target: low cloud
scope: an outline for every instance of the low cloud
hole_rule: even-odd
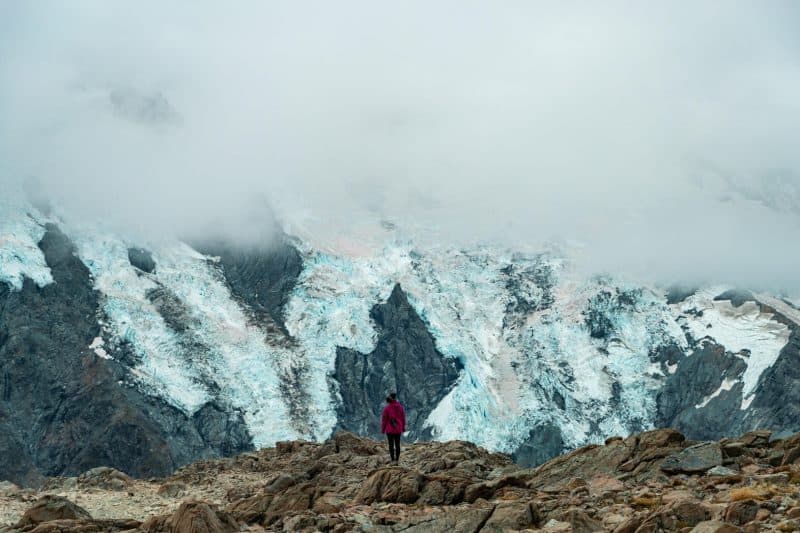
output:
[[[212,226],[232,235],[262,235],[252,227],[270,223],[261,210],[271,205],[284,212],[305,212],[323,228],[346,234],[370,216],[426,231],[452,242],[498,241],[511,246],[535,247],[554,240],[571,243],[585,268],[657,280],[711,280],[781,288],[800,289],[800,249],[795,245],[800,224],[800,105],[800,39],[796,30],[800,9],[795,2],[746,3],[676,2],[658,6],[640,3],[436,2],[240,2],[226,6],[192,2],[74,3],[9,1],[0,5],[0,178],[3,183],[34,175],[53,202],[80,216],[141,232],[182,235]]]

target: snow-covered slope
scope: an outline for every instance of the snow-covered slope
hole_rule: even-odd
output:
[[[242,415],[255,447],[293,438],[325,439],[338,425],[337,408],[342,399],[336,376],[337,349],[346,349],[368,354],[377,346],[378,330],[370,310],[387,300],[398,283],[444,357],[458,361],[460,375],[429,413],[422,429],[436,439],[466,439],[496,451],[515,452],[539,430],[555,434],[556,447],[570,448],[618,434],[627,434],[665,423],[658,416],[661,391],[695,352],[711,344],[745,363],[739,375],[724,375],[685,409],[711,409],[719,399],[740,393],[738,409],[747,410],[759,393],[760,378],[779,358],[799,320],[793,302],[759,294],[738,305],[717,298],[727,287],[709,287],[694,291],[685,299],[668,305],[664,290],[608,277],[584,277],[572,270],[568,258],[556,252],[523,253],[483,246],[454,248],[418,242],[391,228],[371,234],[368,242],[324,246],[298,231],[290,240],[302,257],[302,269],[282,310],[288,337],[266,324],[234,293],[218,258],[203,254],[182,242],[141,242],[46,216],[16,198],[4,197],[0,204],[0,283],[19,291],[26,276],[41,287],[53,281],[38,244],[46,222],[56,222],[76,246],[78,257],[88,268],[101,299],[102,334],[88,345],[98,356],[119,363],[129,370],[120,386],[137,388],[191,416],[210,402]],[[148,273],[130,264],[130,247],[147,247],[157,267]],[[413,387],[400,394],[415,395]]]

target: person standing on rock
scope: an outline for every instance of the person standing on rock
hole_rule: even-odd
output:
[[[404,408],[397,399],[396,393],[392,392],[387,396],[386,401],[387,404],[382,411],[381,432],[387,435],[391,460],[397,465],[399,461],[400,451],[400,441],[401,435],[405,432],[406,418]]]

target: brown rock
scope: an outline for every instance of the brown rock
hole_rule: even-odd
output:
[[[792,507],[786,512],[786,516],[793,519],[798,518],[800,518],[800,507]]]
[[[785,454],[784,450],[774,450],[769,452],[765,458],[765,460],[769,465],[774,466],[779,466],[783,463]]]
[[[132,520],[54,520],[39,524],[35,528],[28,530],[32,533],[103,533],[121,531],[127,531],[137,529],[142,523]]]
[[[333,441],[336,453],[340,453],[349,452],[360,456],[371,455],[375,455],[385,451],[380,447],[376,441],[360,437],[350,432],[339,432],[333,437]]]
[[[233,502],[227,509],[238,521],[248,524],[259,523],[263,521],[275,495],[261,493],[244,499]]]
[[[782,465],[786,465],[793,464],[797,463],[800,458],[800,446],[791,449],[786,452]]]
[[[495,508],[490,517],[481,531],[492,532],[502,532],[512,530],[517,530],[526,529],[532,526],[537,526],[538,522],[541,518],[537,512],[535,512],[531,504],[520,502],[500,502]]]
[[[432,518],[430,517],[412,522],[407,521],[398,523],[395,527],[396,530],[411,533],[452,533],[464,531],[479,531],[486,522],[493,511],[494,507],[485,502],[468,506],[456,506]]]
[[[722,451],[725,458],[732,458],[739,457],[744,454],[745,449],[745,445],[743,442],[735,441],[722,441],[721,444]]]
[[[795,532],[800,531],[800,522],[793,520],[784,520],[775,525],[774,528],[775,530],[783,532]]]
[[[766,430],[755,430],[747,433],[738,439],[747,446],[755,447],[753,446],[765,446],[769,444],[769,440],[773,432]]]
[[[790,478],[789,474],[782,472],[778,472],[780,473],[762,474],[753,476],[753,479],[761,483],[770,484],[787,484]]]
[[[716,466],[722,465],[722,452],[719,444],[715,442],[708,442],[691,446],[676,454],[666,458],[661,465],[661,470],[667,473],[672,474],[684,473],[689,474],[702,473],[707,471]]]
[[[469,479],[442,476],[438,476],[427,480],[418,500],[418,503],[429,505],[454,505],[463,502],[466,489],[469,483]]]
[[[516,472],[515,473],[503,476],[495,480],[473,484],[466,487],[464,498],[466,502],[473,502],[480,498],[489,499],[493,497],[495,493],[502,488],[510,486],[513,487],[526,487],[528,477],[526,473]]]
[[[404,468],[391,467],[377,470],[363,483],[355,498],[355,503],[368,504],[375,502],[412,503],[420,497],[420,490],[424,479],[421,474]]]
[[[270,524],[283,517],[295,514],[311,509],[313,501],[314,486],[305,482],[304,484],[296,485],[291,487],[285,491],[274,495],[268,508],[262,520],[263,525]]]
[[[170,498],[176,498],[181,496],[186,493],[187,487],[184,483],[172,481],[164,483],[160,486],[157,492],[159,495]]]
[[[45,495],[38,499],[32,507],[25,511],[24,515],[16,525],[17,529],[32,525],[55,520],[91,520],[91,516],[86,510],[65,498],[59,496]]]
[[[724,517],[726,521],[738,525],[744,525],[751,521],[755,520],[760,507],[759,503],[754,500],[750,499],[733,502],[725,509]]]
[[[684,527],[692,527],[701,522],[709,520],[713,517],[713,511],[707,505],[695,500],[681,500],[673,503],[665,508],[653,511],[636,531],[638,533],[653,533],[664,530],[672,531]]]
[[[693,533],[740,533],[741,529],[730,524],[714,520],[709,521],[703,521],[696,525],[691,531]]]
[[[613,533],[634,533],[641,525],[643,521],[643,518],[639,516],[633,516],[618,526],[613,530]]]
[[[313,508],[314,512],[321,514],[332,514],[340,511],[349,501],[342,495],[335,493],[326,493],[314,501]]]
[[[685,437],[679,431],[668,428],[654,430],[642,433],[638,439],[638,447],[642,449],[655,448],[674,447],[681,444],[685,441]]]
[[[562,522],[554,519],[551,519],[542,527],[542,531],[549,533],[572,533],[572,525],[568,522]]]
[[[284,491],[296,483],[295,477],[284,473],[279,474],[269,482],[265,488],[265,491],[271,493],[278,493]]]
[[[113,468],[107,467],[98,467],[90,470],[79,476],[77,479],[78,484],[83,487],[89,487],[102,488],[108,490],[123,490],[131,484],[132,480],[127,474]]]
[[[148,533],[234,533],[239,531],[239,525],[230,514],[220,510],[215,506],[203,501],[190,500],[185,502],[170,516],[160,516],[151,518],[141,526],[141,530]]]
[[[677,501],[690,500],[694,498],[694,495],[692,491],[681,489],[675,490],[668,490],[662,494],[661,499],[662,503],[667,505]]]
[[[592,518],[581,509],[577,508],[571,508],[557,513],[552,516],[556,521],[569,523],[574,533],[589,533],[603,530],[602,523]]]
[[[605,475],[599,475],[591,479],[588,484],[590,494],[599,495],[614,492],[618,492],[624,490],[625,486],[621,481],[613,477]]]
[[[743,473],[748,474],[754,474],[760,471],[761,471],[761,467],[759,465],[755,464],[746,464],[748,465],[744,465],[741,469]]]

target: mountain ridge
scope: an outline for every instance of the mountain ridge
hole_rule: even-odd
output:
[[[488,248],[428,250],[397,238],[368,256],[337,255],[281,233],[269,246],[158,244],[142,245],[117,235],[82,229],[31,208],[3,213],[0,242],[0,424],[4,424],[6,445],[22,454],[0,462],[0,476],[28,484],[43,475],[68,474],[105,463],[138,475],[164,475],[194,459],[235,453],[298,437],[323,441],[338,427],[366,432],[388,389],[405,383],[413,436],[438,440],[461,438],[513,455],[524,464],[536,464],[568,450],[617,434],[673,425],[693,437],[717,438],[763,426],[786,434],[797,430],[799,313],[790,303],[767,294],[708,287],[669,293],[604,277],[574,278],[564,260],[549,253],[523,254]],[[98,428],[118,418],[116,412],[136,413],[134,426],[152,446],[134,447],[110,460]],[[358,360],[368,364],[375,386],[366,393],[352,374]],[[85,391],[96,391],[103,407],[76,417],[59,413],[83,413]],[[437,384],[425,385],[431,365],[441,367]],[[64,386],[70,391],[63,403],[53,402],[53,392]],[[22,395],[18,384],[27,380],[39,388]],[[381,381],[385,372],[398,375],[393,382]]]

